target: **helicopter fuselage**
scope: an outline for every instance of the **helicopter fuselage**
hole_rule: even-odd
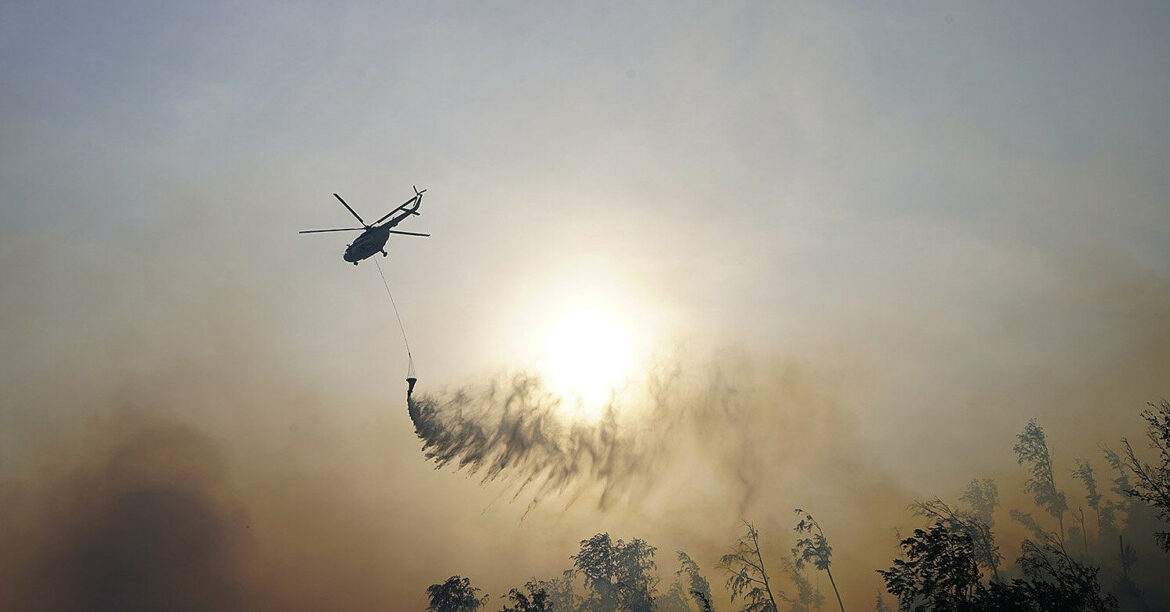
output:
[[[384,248],[388,240],[390,224],[369,228],[361,234],[348,246],[343,255],[343,260],[355,264],[378,253],[385,253]]]
[[[355,240],[349,244],[343,254],[343,261],[355,264],[378,253],[388,257],[385,246],[391,233],[397,234],[426,237],[431,234],[397,230],[392,229],[411,216],[421,214],[417,211],[421,205],[422,197],[426,189],[420,191],[415,187],[415,196],[377,220],[372,224],[368,224],[335,192],[334,197],[362,224],[363,228],[338,228],[303,230],[300,234],[313,234],[329,232],[339,232],[362,231]]]

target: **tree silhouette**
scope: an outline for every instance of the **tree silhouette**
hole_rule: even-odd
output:
[[[1046,531],[1033,516],[1031,513],[1021,511],[1013,509],[1009,513],[1014,520],[1029,530],[1033,536],[1039,540],[1044,540],[1057,537],[1057,535]]]
[[[751,522],[744,521],[745,534],[734,541],[729,552],[721,557],[720,566],[728,576],[726,586],[731,593],[732,603],[738,598],[743,597],[745,605],[742,612],[774,612],[778,610],[773,592],[771,581],[761,554],[759,543],[759,533]]]
[[[962,530],[950,531],[941,519],[927,529],[916,529],[911,536],[902,540],[900,544],[904,558],[895,559],[891,568],[877,571],[885,581],[888,592],[898,598],[900,610],[958,610],[970,608],[982,596],[980,574],[974,551],[974,544],[969,534]]]
[[[1152,506],[1158,518],[1164,522],[1170,522],[1170,402],[1162,400],[1159,405],[1150,404],[1150,409],[1143,411],[1141,416],[1146,421],[1148,443],[1158,456],[1159,464],[1153,465],[1140,461],[1128,439],[1122,439],[1125,450],[1124,464],[1134,475],[1137,481],[1126,493]],[[1155,539],[1163,551],[1170,552],[1170,531],[1161,531],[1154,534]]]
[[[1170,402],[1164,401],[1142,413],[1150,445],[1159,459],[1152,464],[1141,461],[1131,443],[1124,439],[1122,453],[1101,447],[1112,474],[1108,489],[1121,497],[1102,494],[1102,482],[1089,461],[1078,457],[1070,474],[1085,487],[1085,504],[1096,513],[1097,529],[1091,556],[1084,505],[1071,512],[1075,522],[1065,531],[1064,514],[1070,510],[1065,494],[1056,488],[1053,463],[1044,432],[1033,418],[1016,438],[1015,453],[1018,463],[1030,467],[1025,489],[1041,509],[1058,520],[1060,532],[1049,530],[1031,513],[1012,509],[1011,516],[1032,534],[1022,542],[1014,570],[1005,569],[991,525],[1000,499],[994,480],[972,479],[959,497],[966,506],[952,507],[938,498],[914,502],[911,511],[930,520],[928,525],[899,540],[900,554],[887,569],[878,570],[888,592],[896,597],[899,610],[956,610],[1099,611],[1116,609],[1120,601],[1128,609],[1146,609],[1146,597],[1156,600],[1165,596],[1164,568],[1148,561],[1161,555],[1144,552],[1148,533],[1158,531],[1155,517],[1170,521]],[[614,541],[606,532],[582,541],[561,579],[529,581],[505,594],[503,612],[546,612],[550,610],[588,610],[592,612],[692,610],[691,601],[703,612],[713,611],[711,587],[697,563],[683,551],[676,551],[680,566],[667,592],[659,596],[654,547],[640,539]],[[732,601],[746,612],[779,612],[778,603],[796,612],[819,609],[825,599],[803,572],[806,562],[827,573],[842,612],[844,604],[831,570],[833,550],[819,521],[798,507],[792,560],[782,559],[782,570],[795,584],[795,597],[787,596],[764,562],[758,529],[745,520],[743,533],[719,560]],[[427,589],[430,611],[479,611],[489,597],[458,574]],[[1170,532],[1160,531],[1153,538],[1164,549],[1170,549]],[[880,593],[873,602],[876,610],[888,609]],[[1113,594],[1102,593],[1101,576],[1107,577]],[[1104,571],[1088,562],[1091,557],[1106,564]],[[1116,548],[1107,544],[1117,535]],[[1143,565],[1136,564],[1141,550]]]
[[[1113,591],[1125,602],[1141,602],[1143,594],[1142,590],[1131,576],[1130,571],[1137,562],[1137,554],[1133,547],[1126,543],[1123,536],[1118,534],[1118,554],[1117,559],[1121,572]]]
[[[918,501],[910,507],[913,513],[941,523],[950,531],[966,533],[972,542],[975,558],[978,564],[989,569],[994,577],[998,578],[999,574],[998,569],[1002,558],[989,522],[984,522],[983,517],[990,519],[991,512],[988,506],[987,489],[973,481],[970,485],[975,485],[985,495],[979,498],[980,505],[978,511],[969,511],[955,510],[937,498],[925,501]],[[994,492],[994,484],[991,482],[991,491]]]
[[[1072,558],[1054,538],[1041,546],[1026,539],[1021,546],[1021,556],[1017,562],[1023,576],[1008,583],[993,580],[988,586],[983,584],[970,535],[962,531],[951,531],[940,521],[926,529],[918,529],[901,543],[904,558],[896,559],[890,569],[878,570],[890,593],[898,597],[900,610],[906,612],[924,610],[954,611],[967,610],[1103,611],[1117,608],[1115,598],[1101,593],[1097,568],[1081,564]]]
[[[808,513],[798,507],[794,512],[801,517],[794,529],[797,533],[806,534],[797,541],[793,552],[796,557],[796,567],[801,568],[805,562],[811,561],[816,568],[826,572],[837,599],[841,612],[844,612],[844,606],[831,571],[831,563],[832,549],[819,523]]]
[[[478,610],[485,604],[488,598],[487,594],[480,596],[480,589],[471,585],[469,578],[454,575],[442,583],[430,585],[427,590],[429,600],[428,611],[439,612],[470,612]]]
[[[1065,540],[1065,531],[1063,519],[1064,513],[1067,509],[1067,500],[1065,494],[1058,489],[1055,482],[1052,459],[1046,441],[1046,435],[1034,417],[1027,424],[1022,432],[1017,435],[1017,442],[1014,447],[1018,463],[1022,465],[1027,464],[1032,468],[1024,489],[1033,494],[1035,503],[1058,520],[1061,542]]]
[[[707,579],[703,576],[697,563],[683,551],[676,551],[681,566],[675,575],[687,578],[687,591],[702,612],[713,612],[713,607],[710,585]]]
[[[824,596],[809,580],[802,568],[793,561],[784,558],[782,565],[785,571],[794,582],[797,589],[795,599],[786,597],[785,601],[789,603],[792,612],[807,612],[814,609],[819,609],[824,603]]]
[[[524,590],[512,588],[505,597],[511,605],[505,605],[500,612],[549,612],[553,610],[548,591],[535,581],[525,582]]]
[[[968,483],[959,499],[969,505],[969,514],[974,518],[990,528],[994,526],[994,512],[999,503],[998,488],[993,479],[974,479]]]
[[[1025,539],[1021,546],[1021,556],[1017,562],[1026,578],[1013,580],[1011,584],[993,589],[993,602],[997,605],[1008,604],[1017,609],[1106,611],[1117,608],[1116,599],[1111,595],[1102,595],[1098,578],[1098,568],[1079,563],[1066,552],[1062,544],[1051,541],[1041,545]]]
[[[635,612],[652,610],[657,581],[654,557],[656,549],[637,537],[629,542],[621,540],[614,543],[608,533],[599,533],[591,538],[580,542],[581,547],[578,553],[570,556],[574,563],[571,573],[583,575],[587,591],[585,605],[596,610],[610,611],[619,609]]]
[[[1126,509],[1124,501],[1110,499],[1103,499],[1099,502],[1097,510],[1098,516],[1099,538],[1103,541],[1107,536],[1112,537],[1121,530],[1118,524],[1119,512],[1124,513]],[[1115,471],[1127,479],[1124,468],[1120,463],[1120,457],[1115,453],[1106,447],[1101,448],[1111,466],[1110,456],[1116,457],[1118,462]],[[1120,495],[1123,500],[1127,497],[1119,488],[1116,476],[1111,482],[1110,489],[1114,494]]]
[[[671,585],[665,594],[657,598],[654,603],[654,610],[658,612],[691,612],[691,609],[687,601],[687,597],[684,588],[679,582],[675,581]]]
[[[573,570],[568,570],[559,578],[537,581],[537,587],[546,593],[549,607],[553,610],[579,610],[583,605],[582,599],[575,591],[573,585]]]
[[[1102,502],[1103,496],[1099,490],[1095,472],[1091,464],[1086,459],[1078,459],[1073,474],[1074,478],[1082,482],[1086,492],[1086,502],[1095,514],[1097,525],[1097,539],[1102,539],[1107,533],[1106,524],[1102,517]],[[1113,516],[1110,514],[1107,518],[1111,521]]]

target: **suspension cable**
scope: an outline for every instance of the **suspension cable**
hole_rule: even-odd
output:
[[[389,298],[395,313],[396,317],[403,339],[408,358],[408,377],[413,377],[415,373],[412,354],[404,324],[395,300],[393,296],[388,282],[380,265],[380,262],[375,258],[370,258],[374,261],[380,276],[383,282],[385,290]]]

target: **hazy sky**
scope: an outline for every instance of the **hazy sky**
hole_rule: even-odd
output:
[[[424,462],[402,403],[403,345],[374,268],[341,262],[344,235],[298,236],[296,230],[352,223],[329,194],[338,191],[369,220],[408,198],[412,184],[431,190],[408,230],[432,232],[431,239],[394,238],[384,265],[403,311],[424,389],[453,387],[534,364],[559,316],[582,309],[604,311],[631,330],[640,353],[740,354],[765,382],[795,368],[818,400],[837,406],[859,453],[896,487],[882,512],[897,514],[914,495],[953,495],[972,476],[1002,476],[1001,488],[1013,492],[1020,474],[1010,455],[1011,436],[1037,415],[1066,460],[1138,430],[1137,410],[1170,392],[1170,11],[1166,3],[907,3],[877,6],[816,3],[361,4],[35,3],[0,5],[0,384],[0,471],[8,498],[30,499],[45,461],[86,464],[85,446],[122,409],[192,426],[222,448],[236,495],[257,526],[261,583],[305,552],[339,561],[328,583],[352,585],[350,608],[411,596],[453,572],[473,575],[493,592],[562,569],[576,541],[604,528],[649,538],[666,551],[689,546],[708,567],[736,531],[734,509],[702,519],[662,515],[670,500],[635,503],[610,513],[552,503],[521,524],[524,505]],[[750,509],[755,520],[785,525],[804,492],[789,489]],[[863,567],[853,597],[868,602],[877,580]],[[344,517],[341,537],[307,515]],[[778,432],[765,444],[817,453]],[[346,556],[347,536],[364,551]],[[816,484],[832,500],[833,480]]]

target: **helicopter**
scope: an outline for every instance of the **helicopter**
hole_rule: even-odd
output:
[[[388,256],[385,246],[390,234],[427,237],[431,234],[402,231],[392,229],[405,219],[412,215],[421,215],[418,211],[426,188],[420,191],[414,186],[415,196],[371,224],[367,224],[341,196],[334,192],[333,196],[364,226],[359,228],[344,228],[305,230],[298,232],[302,234],[348,231],[359,231],[363,232],[346,248],[342,259],[357,266],[359,262],[380,252],[384,257]]]

